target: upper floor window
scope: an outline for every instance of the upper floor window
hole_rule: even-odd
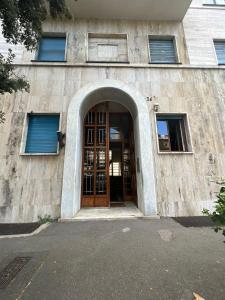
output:
[[[25,153],[38,154],[56,154],[58,151],[58,142],[57,131],[59,131],[59,122],[60,118],[59,114],[28,114],[28,120],[27,135],[26,140]]]
[[[169,38],[159,37],[150,37],[149,40],[150,58],[150,62],[153,63],[171,64],[179,62],[178,61],[178,60],[174,37]]]
[[[206,5],[225,5],[225,0],[205,0],[204,3]]]
[[[109,34],[93,33],[89,33],[88,36],[88,62],[96,62],[103,63],[107,62],[122,63],[128,63],[128,54],[127,39],[127,35],[125,34]]]
[[[187,122],[187,118],[185,114],[157,114],[156,118],[157,124],[158,143],[160,152],[190,152],[190,138],[188,130]]]
[[[42,61],[54,61],[58,62],[61,61],[65,61],[65,56],[66,40],[66,36],[43,36],[40,41],[39,46],[37,58],[37,60]]]
[[[214,44],[216,52],[218,63],[219,64],[225,64],[225,41],[214,41]]]

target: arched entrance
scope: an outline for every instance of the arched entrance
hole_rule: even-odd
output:
[[[85,117],[83,128],[83,143],[82,182],[81,207],[108,207],[123,206],[131,204],[137,204],[137,194],[136,171],[134,138],[133,127],[133,122],[132,117],[128,110],[123,105],[109,101],[103,102],[91,108]]]
[[[136,90],[119,81],[109,80],[90,84],[82,88],[73,98],[69,107],[67,121],[66,143],[63,182],[61,212],[61,219],[71,219],[78,212],[81,206],[82,164],[83,142],[83,127],[85,116],[91,108],[100,103],[111,101],[123,105],[130,113],[133,120],[133,124],[135,151],[135,158],[137,190],[137,198],[138,208],[142,211],[144,215],[157,215],[157,208],[155,188],[155,180],[153,159],[151,133],[151,125],[149,117],[149,112],[145,97],[144,97]]]

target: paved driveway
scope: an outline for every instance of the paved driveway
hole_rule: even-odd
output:
[[[32,258],[6,289],[0,290],[0,300],[18,299],[45,300],[84,300],[88,299],[95,300],[154,300],[167,299],[172,300],[193,299],[193,291],[198,293],[207,300],[225,300],[225,245],[222,236],[213,232],[211,228],[185,228],[170,219],[154,220],[136,220],[95,221],[53,224],[39,235],[31,237],[0,240],[0,253],[1,269],[16,256],[31,256]]]

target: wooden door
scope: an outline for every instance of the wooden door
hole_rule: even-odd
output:
[[[109,172],[109,118],[108,105],[106,102],[95,107],[89,111],[85,119],[84,126],[83,149],[82,186],[82,194],[81,207],[108,207],[110,203],[110,195]]]

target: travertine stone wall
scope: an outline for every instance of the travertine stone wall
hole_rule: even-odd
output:
[[[103,67],[76,68],[52,67],[37,67],[35,68],[24,68],[31,81],[31,93],[12,96],[2,96],[1,107],[6,113],[7,120],[0,130],[1,149],[0,158],[1,163],[0,174],[0,203],[1,221],[31,221],[36,219],[38,215],[43,215],[47,213],[53,216],[59,216],[63,173],[64,150],[56,157],[32,157],[19,155],[25,113],[30,111],[39,112],[62,112],[62,131],[66,132],[66,114],[70,100],[77,91],[89,82],[100,81],[108,78],[125,82],[132,87],[136,87],[144,96],[156,96],[154,101],[160,103],[160,112],[187,112],[189,121],[194,154],[157,154],[154,114],[152,110],[153,103],[149,103],[149,112],[153,130],[152,136],[154,147],[154,159],[157,187],[156,185],[159,214],[166,216],[199,214],[203,207],[210,207],[215,196],[216,187],[208,182],[211,175],[225,176],[225,135],[224,100],[225,96],[224,77],[224,70],[191,70],[165,69],[162,73],[162,69],[126,69],[118,67],[111,67],[107,69]]]
[[[64,150],[57,156],[39,157],[19,155],[26,112],[62,112],[62,131],[65,132],[68,106],[72,98],[79,89],[89,83],[106,79],[119,80],[138,90],[146,97],[155,96],[153,102],[148,102],[150,118],[153,130],[151,138],[154,145],[154,159],[158,208],[159,214],[165,216],[199,215],[203,207],[210,208],[215,197],[216,186],[209,182],[213,175],[225,176],[225,108],[224,104],[225,94],[225,69],[217,66],[212,42],[212,38],[225,38],[225,9],[201,9],[192,7],[182,23],[173,22],[150,22],[79,20],[72,22],[58,23],[54,22],[46,24],[44,30],[50,32],[68,32],[67,64],[45,64],[31,63],[31,59],[35,58],[35,53],[29,53],[20,46],[16,47],[18,72],[25,75],[30,81],[31,89],[30,93],[19,93],[12,95],[7,94],[0,97],[0,109],[6,113],[6,121],[0,128],[0,222],[28,222],[37,220],[38,215],[42,216],[46,214],[56,217],[60,217],[60,209],[63,173]],[[193,147],[193,154],[158,154],[156,139],[155,118],[152,106],[157,102],[160,106],[160,112],[188,113],[188,117]],[[128,33],[128,52],[130,65],[111,65],[85,64],[87,56],[87,32],[112,33]],[[171,66],[158,66],[148,65],[149,60],[148,49],[148,38],[149,34],[175,35],[177,42],[180,59],[183,65]],[[0,36],[0,51],[4,53],[9,48]],[[192,4],[199,6],[199,1]],[[215,66],[207,69],[207,65]]]
[[[126,34],[120,35],[122,34],[106,34],[108,35],[102,34],[90,34],[92,33],[88,34],[88,58],[87,56],[88,61],[93,61],[97,62],[101,61],[108,62],[128,62],[128,53],[127,40],[127,36]]]
[[[214,46],[213,39],[225,39],[225,7],[216,7],[202,6],[203,0],[194,0],[192,5],[184,19],[183,24],[185,33],[186,43],[188,50],[189,58],[191,64],[196,65],[217,65],[217,60]]]
[[[93,20],[77,20],[73,22],[62,22],[60,23],[56,22],[46,23],[44,27],[44,32],[66,32],[68,45],[67,54],[67,62],[72,64],[77,63],[86,63],[87,57],[88,33],[105,33],[110,34],[115,33],[128,34],[128,59],[130,63],[149,63],[148,40],[148,34],[156,35],[160,34],[165,35],[175,36],[178,47],[178,53],[182,63],[188,63],[188,59],[184,37],[184,33],[182,24],[178,22],[145,22],[147,21],[140,22],[116,20],[112,21],[107,20],[103,21]],[[35,59],[35,51],[28,53],[23,47],[19,46],[16,51],[17,53],[16,63],[30,63],[31,59]],[[7,52],[8,46],[0,36],[0,49],[5,53]]]

